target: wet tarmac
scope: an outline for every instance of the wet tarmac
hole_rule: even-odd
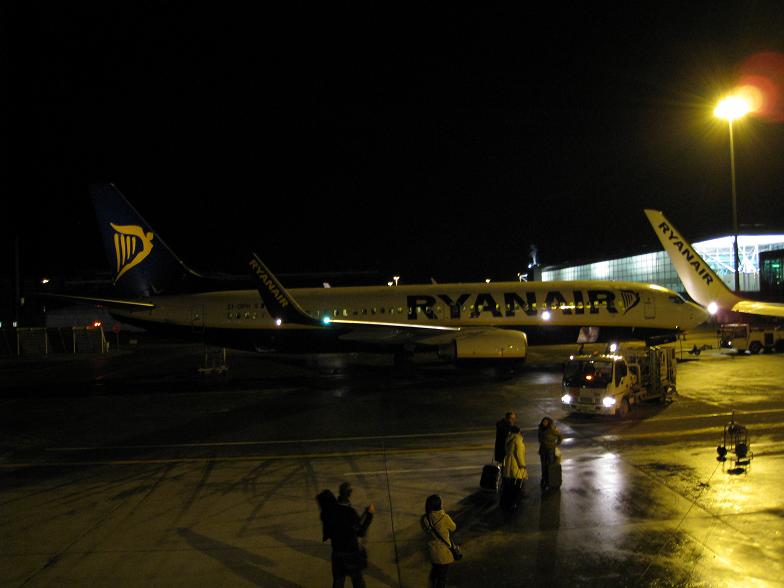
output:
[[[146,345],[101,357],[0,360],[0,586],[92,585],[97,586],[330,586],[330,546],[323,542],[315,494],[350,479],[358,508],[372,501],[378,510],[367,539],[370,564],[365,574],[368,586],[426,586],[429,569],[419,522],[426,496],[437,492],[457,523],[465,558],[451,567],[449,586],[784,586],[784,354],[741,356],[710,350],[679,364],[678,394],[672,403],[637,405],[627,419],[569,416],[560,408],[560,366],[565,349],[537,350],[524,368],[463,368],[424,361],[400,366],[385,356],[273,357],[230,352],[226,375],[198,375],[202,350],[199,346]],[[507,409],[517,409],[524,432],[530,476],[521,509],[512,516],[497,509],[497,498],[477,487],[482,466],[491,459],[495,422]],[[541,494],[535,426],[544,414],[555,418],[563,434],[563,487]],[[717,461],[716,448],[732,412],[750,431],[753,457],[748,465]]]

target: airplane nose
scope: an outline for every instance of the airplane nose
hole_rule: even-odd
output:
[[[691,307],[690,318],[690,324],[688,328],[692,328],[700,325],[709,319],[711,315],[706,309],[699,305],[689,302],[688,303]]]

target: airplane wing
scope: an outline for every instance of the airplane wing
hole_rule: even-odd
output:
[[[282,322],[327,328],[333,325],[348,326],[363,331],[379,330],[379,335],[396,335],[403,331],[409,332],[438,331],[459,331],[461,328],[454,327],[392,323],[357,320],[329,319],[319,320],[308,315],[260,259],[256,254],[252,252],[248,265],[257,283],[257,288],[261,297],[271,316],[278,319]]]
[[[732,311],[758,315],[762,315],[776,317],[784,317],[784,304],[780,303],[754,301],[750,300],[740,300],[732,309]]]
[[[696,301],[713,313],[720,309],[744,313],[777,317],[784,317],[784,304],[779,303],[755,301],[742,298],[733,293],[715,273],[684,237],[660,211],[645,209],[645,213],[655,232],[672,262],[689,295]]]
[[[156,307],[154,303],[120,299],[80,296],[51,293],[39,293],[35,296],[42,298],[46,298],[69,301],[81,304],[98,305],[106,307],[132,311],[137,310],[150,310]]]

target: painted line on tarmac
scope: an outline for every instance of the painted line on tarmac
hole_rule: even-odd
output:
[[[363,457],[391,455],[403,455],[425,453],[442,453],[475,451],[493,449],[493,444],[476,444],[471,445],[444,447],[430,447],[403,449],[383,449],[341,452],[334,452],[302,454],[257,455],[251,456],[214,456],[187,458],[175,458],[116,460],[105,460],[61,462],[0,463],[0,470],[35,468],[84,467],[126,465],[152,465],[221,462],[257,462],[287,460],[305,460],[329,458]]]
[[[761,409],[744,411],[732,410],[726,412],[703,414],[688,416],[676,416],[654,417],[651,422],[667,421],[674,420],[682,420],[725,417],[731,416],[733,413],[742,417],[749,415],[765,414],[780,413],[784,413],[784,408],[775,408],[771,409]]]
[[[178,448],[217,447],[246,446],[254,446],[298,444],[323,443],[384,440],[428,438],[440,438],[458,435],[489,434],[495,435],[495,431],[490,429],[476,429],[469,430],[435,433],[406,434],[396,435],[374,436],[336,437],[332,438],[300,439],[259,441],[214,442],[206,443],[163,444],[151,445],[92,446],[68,447],[58,447],[46,448],[45,451],[58,452],[91,451],[113,449],[155,449]],[[534,431],[534,428],[524,429]]]
[[[478,466],[474,465],[469,466],[461,466],[441,468],[418,468],[394,470],[383,470],[359,472],[348,472],[341,474],[344,476],[379,475],[409,473],[448,471],[467,470],[476,470]]]
[[[616,441],[630,439],[661,438],[664,437],[689,437],[706,434],[721,434],[717,427],[712,427],[708,428],[694,429],[684,431],[675,431],[640,433],[630,433],[590,436],[589,437],[596,441]],[[761,431],[766,431],[772,429],[784,429],[784,423],[764,424],[759,423],[756,427],[746,427],[749,432],[757,434]]]

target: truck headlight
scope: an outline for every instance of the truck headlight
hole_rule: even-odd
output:
[[[617,403],[616,402],[615,398],[611,397],[607,397],[603,398],[602,402],[604,406],[608,408],[613,406]]]
[[[572,396],[571,395],[567,393],[568,394],[564,394],[561,399],[562,403],[567,404],[571,404],[572,400]]]

